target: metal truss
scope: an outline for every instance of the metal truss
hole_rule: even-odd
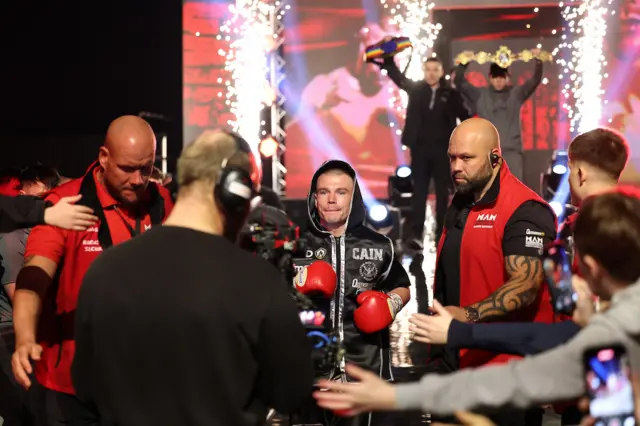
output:
[[[287,114],[285,108],[286,99],[282,91],[282,85],[286,77],[285,68],[286,62],[284,56],[284,23],[285,5],[284,1],[278,0],[273,0],[273,8],[269,8],[270,14],[269,18],[273,32],[275,43],[274,49],[269,53],[268,62],[268,78],[271,87],[275,94],[275,99],[270,108],[270,121],[271,136],[279,143],[279,148],[272,158],[272,189],[280,196],[284,195],[286,182],[285,181],[287,170],[284,164],[284,155],[286,150],[285,141],[286,136],[285,125],[285,118]]]

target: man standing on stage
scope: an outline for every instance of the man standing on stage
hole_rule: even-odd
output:
[[[455,85],[466,99],[471,103],[472,109],[478,116],[491,122],[498,129],[502,151],[502,156],[514,176],[519,179],[523,180],[523,148],[521,136],[521,108],[524,103],[535,91],[542,79],[543,71],[543,62],[536,57],[534,75],[521,85],[513,86],[509,84],[509,71],[495,63],[491,63],[489,75],[489,87],[475,87],[465,79],[465,72],[468,64],[459,64],[456,70],[454,81]],[[539,54],[539,49],[532,49],[531,53],[535,56]],[[462,52],[468,57],[472,57],[474,52]]]
[[[413,191],[411,204],[412,218],[412,234],[408,241],[413,249],[421,249],[423,244],[423,231],[425,219],[426,203],[431,177],[434,181],[436,194],[436,242],[440,236],[449,199],[450,179],[447,152],[449,138],[459,119],[463,121],[469,118],[469,114],[458,91],[446,85],[443,75],[443,64],[439,59],[429,58],[423,63],[424,81],[416,82],[409,79],[399,70],[392,57],[385,59],[382,66],[397,86],[408,94],[408,101],[405,124],[402,136],[402,144],[411,150],[411,166],[413,182]]]
[[[395,256],[392,242],[386,237],[364,226],[366,211],[353,168],[347,162],[331,160],[324,163],[313,176],[308,199],[309,218],[311,222],[310,230],[304,235],[307,245],[307,259],[295,259],[295,266],[320,260],[330,263],[337,274],[337,283],[326,283],[329,294],[333,294],[325,321],[326,328],[337,333],[346,350],[345,357],[324,374],[332,380],[349,381],[344,369],[347,361],[377,373],[386,380],[392,380],[389,334],[388,328],[397,314],[410,299],[410,282],[407,274]],[[305,422],[318,422],[336,425],[339,419],[330,420],[332,416],[330,412],[318,413],[303,413]],[[363,426],[377,424],[375,416],[365,415],[359,424]]]
[[[501,157],[499,136],[495,127],[485,119],[473,118],[464,122],[453,131],[449,147],[449,154],[456,193],[448,212],[444,230],[438,246],[433,296],[459,321],[467,322],[502,321],[531,321],[552,322],[553,314],[547,291],[542,285],[544,277],[540,259],[545,245],[554,239],[556,230],[555,216],[548,204],[511,174],[510,169]],[[472,367],[493,363],[505,362],[514,357],[475,350],[463,351],[459,354],[432,349],[432,360],[441,371],[451,371],[461,367]],[[498,426],[526,424],[523,412],[509,412],[495,419]]]
[[[91,207],[99,222],[85,231],[66,231],[50,226],[37,226],[31,232],[25,251],[25,266],[17,277],[14,305],[14,323],[16,339],[16,350],[12,359],[13,372],[19,384],[30,389],[35,404],[33,408],[38,424],[98,425],[93,408],[78,399],[71,381],[70,369],[75,350],[74,331],[74,320],[77,298],[84,275],[93,261],[107,248],[128,240],[162,222],[173,206],[167,190],[149,182],[155,160],[156,140],[153,131],[147,122],[135,116],[122,116],[110,124],[105,142],[100,149],[97,162],[91,165],[85,176],[57,188],[46,198],[55,204],[61,197],[82,194],[81,203]],[[31,375],[35,360],[35,382]],[[114,313],[114,322],[120,321]]]

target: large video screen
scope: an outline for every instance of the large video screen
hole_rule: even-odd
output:
[[[363,57],[365,47],[380,40],[387,34],[394,34],[397,30],[389,26],[389,18],[377,1],[346,0],[323,2],[315,0],[298,0],[292,7],[287,19],[287,78],[290,121],[287,126],[287,196],[294,198],[306,197],[312,172],[324,161],[331,158],[339,158],[349,161],[357,171],[366,196],[386,197],[388,177],[393,174],[398,165],[406,164],[408,160],[400,145],[400,137],[396,131],[402,128],[402,117],[390,104],[390,99],[401,95],[388,77],[382,75],[378,66],[365,63]]]
[[[388,25],[388,16],[378,0],[299,0],[290,2],[285,18],[286,82],[283,89],[287,99],[286,148],[286,196],[293,199],[306,197],[312,173],[327,158],[340,158],[349,161],[358,171],[365,197],[386,198],[387,179],[399,165],[408,163],[408,153],[401,149],[399,132],[403,125],[402,116],[390,104],[390,100],[400,96],[398,89],[377,67],[362,62],[362,53],[365,46],[398,31]],[[220,34],[220,25],[231,16],[226,2],[188,2],[184,2],[184,140],[186,144],[207,128],[225,126],[232,117],[226,104],[225,82],[230,78],[224,67],[224,59],[217,51],[227,49],[228,43]],[[605,86],[608,102],[603,113],[612,119],[610,125],[624,133],[632,144],[632,158],[635,142],[640,134],[640,73],[637,59],[640,40],[638,30],[640,0],[622,2],[620,30],[609,36],[616,46],[615,52],[608,52],[610,74]],[[555,64],[547,63],[545,67],[545,81],[522,109],[522,134],[525,151],[548,151],[569,140],[566,122],[560,121],[558,70]],[[505,17],[493,16],[495,22],[486,24],[487,33],[464,37],[460,35],[449,37],[447,44],[447,62],[462,50],[491,51],[504,44],[515,51],[533,47],[541,40],[528,37],[525,31],[501,31],[499,25],[515,25],[523,28],[533,14],[533,8],[528,15],[517,10]],[[513,83],[518,84],[531,75],[533,64],[519,62],[512,66]],[[472,64],[469,69],[469,80],[480,86],[486,85],[487,65]],[[553,50],[559,39],[549,31],[542,41],[544,50]],[[440,36],[447,36],[445,27]],[[510,24],[516,18],[523,21]]]
[[[228,80],[230,74],[224,70],[225,65],[224,58],[218,53],[220,49],[226,48],[228,44],[220,35],[220,26],[229,18],[228,5],[226,1],[216,2],[186,1],[183,7],[183,140],[186,145],[199,136],[204,130],[218,127],[227,128],[228,121],[233,118],[226,103],[226,87],[224,83]]]
[[[613,52],[608,52],[607,57],[609,64],[608,72],[609,76],[606,82],[605,97],[608,103],[604,106],[603,115],[610,120],[609,125],[624,134],[630,144],[631,152],[631,160],[621,180],[637,182],[640,178],[640,35],[640,0],[621,0],[619,18],[619,24],[614,34],[608,36],[613,42],[609,46],[615,46]]]

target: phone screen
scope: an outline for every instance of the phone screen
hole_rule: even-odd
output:
[[[617,346],[588,351],[585,355],[585,367],[587,388],[590,399],[590,415],[596,419],[595,426],[632,426],[636,424],[634,416],[634,399],[630,368],[626,351],[622,346]]]
[[[543,265],[552,300],[553,308],[556,312],[568,315],[572,315],[577,300],[577,296],[573,290],[571,281],[572,275],[572,265],[571,258],[564,247],[560,244],[554,244],[548,251],[543,262]]]

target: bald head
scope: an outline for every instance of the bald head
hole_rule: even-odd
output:
[[[135,116],[122,116],[113,121],[109,126],[104,145],[100,148],[99,162],[102,167],[102,174],[105,185],[112,196],[118,201],[127,205],[134,205],[138,203],[148,184],[155,160],[156,140],[155,135],[150,125],[144,120]]]
[[[481,152],[490,152],[495,150],[500,151],[500,143],[498,131],[492,123],[485,119],[481,118],[471,118],[461,123],[453,132],[450,139],[450,144],[460,145],[464,145],[464,148]]]
[[[213,130],[204,133],[184,149],[178,161],[178,168],[177,173],[178,185],[182,188],[204,184],[207,194],[211,193],[210,188],[218,179],[223,167],[225,160],[227,165],[236,167],[246,171],[251,175],[255,174],[255,157],[239,150],[236,142],[231,135],[221,130]]]
[[[500,155],[500,143],[497,129],[487,120],[480,118],[471,118],[461,123],[454,131],[451,136],[449,146],[449,153],[452,175],[456,189],[462,193],[476,192],[487,184],[498,170],[497,163],[493,161],[492,154]]]
[[[107,131],[106,139],[104,145],[109,151],[119,150],[130,151],[153,150],[155,153],[156,141],[155,135],[149,123],[139,117],[128,115],[122,116],[114,120],[110,125]]]

